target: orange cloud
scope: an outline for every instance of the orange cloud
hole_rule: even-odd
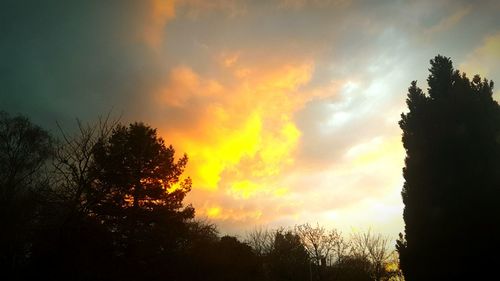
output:
[[[168,86],[164,88],[157,94],[157,98],[160,103],[175,107],[183,107],[194,98],[204,97],[205,98],[213,96],[213,97],[223,93],[223,86],[215,80],[211,79],[201,79],[191,68],[184,66],[179,66],[170,71]],[[222,112],[218,111],[221,115]]]
[[[208,218],[214,219],[219,217],[221,214],[221,208],[217,206],[212,207],[208,208],[205,212]]]
[[[186,174],[193,178],[193,193],[189,199],[197,209],[197,215],[216,220],[254,220],[262,218],[262,209],[257,206],[238,206],[239,202],[262,197],[279,199],[287,195],[289,189],[276,181],[280,173],[294,162],[294,156],[301,134],[293,119],[294,114],[315,96],[300,89],[310,81],[314,66],[309,60],[294,62],[271,62],[259,63],[247,61],[242,52],[231,52],[218,56],[220,71],[227,73],[226,80],[204,77],[191,68],[184,66],[173,67],[170,72],[163,87],[158,90],[156,97],[158,104],[162,105],[165,111],[174,111],[181,115],[171,122],[167,119],[161,130],[178,151],[187,153],[190,158]],[[249,75],[238,75],[244,68]]]
[[[161,45],[164,38],[164,33],[167,22],[175,17],[175,0],[147,0],[148,8],[148,13],[145,18],[144,29],[141,34],[142,39],[146,42],[147,45],[154,49],[158,49]]]
[[[198,208],[210,219],[220,221],[231,221],[235,222],[254,221],[259,220],[262,216],[262,211],[256,210],[246,210],[242,208],[228,208],[216,205],[203,209],[205,208]]]
[[[192,19],[197,19],[201,15],[211,11],[223,11],[230,17],[234,17],[245,13],[245,9],[243,4],[232,0],[218,0],[214,1],[196,0],[146,0],[146,13],[140,34],[140,39],[144,41],[151,48],[158,51],[165,37],[165,29],[168,22],[176,17],[176,10],[183,8],[187,16]]]
[[[250,159],[254,176],[272,175],[278,173],[282,166],[292,163],[292,154],[300,136],[300,132],[292,121],[292,116],[303,98],[298,92],[298,88],[309,81],[312,70],[311,63],[277,66],[273,69],[259,73],[252,69],[253,74],[251,78],[236,78],[236,86],[226,86],[217,81],[203,78],[187,67],[179,67],[172,70],[166,87],[159,91],[158,99],[168,107],[181,107],[186,112],[197,115],[192,124],[182,130],[168,130],[167,135],[173,137],[179,149],[188,153],[191,158],[191,172],[197,186],[210,189],[217,189],[222,173],[232,169],[245,169],[238,164],[244,159]]]

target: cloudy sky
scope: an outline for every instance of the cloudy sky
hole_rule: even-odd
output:
[[[180,153],[187,153],[190,159],[186,173],[193,179],[193,189],[185,202],[194,204],[198,217],[214,221],[224,233],[239,234],[259,226],[272,227],[316,222],[346,231],[370,228],[394,237],[403,230],[401,192],[404,155],[398,121],[405,108],[406,90],[413,79],[425,90],[429,60],[437,54],[452,57],[455,67],[472,75],[477,73],[500,82],[500,1],[464,1],[254,0],[135,0],[39,1],[5,0],[0,5],[0,110],[27,115],[36,123],[53,130],[56,120],[66,127],[73,127],[75,118],[91,121],[110,111],[124,122],[143,121],[158,129],[162,137]]]

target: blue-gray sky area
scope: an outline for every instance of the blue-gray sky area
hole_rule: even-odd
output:
[[[425,90],[430,59],[439,54],[451,57],[456,67],[471,76],[477,73],[494,81],[500,81],[500,1],[435,1],[277,0],[262,1],[238,0],[206,0],[16,1],[7,0],[0,3],[0,110],[28,116],[36,123],[54,131],[56,121],[69,128],[75,125],[75,118],[91,122],[101,115],[121,116],[122,122],[143,121],[158,129],[163,138],[181,153],[187,153],[191,159],[186,172],[193,180],[193,189],[185,202],[194,204],[199,218],[206,218],[216,223],[224,233],[238,234],[257,227],[291,226],[302,223],[318,223],[346,231],[371,228],[394,237],[403,230],[401,192],[403,180],[401,173],[405,157],[398,121],[405,108],[406,90],[413,79]]]

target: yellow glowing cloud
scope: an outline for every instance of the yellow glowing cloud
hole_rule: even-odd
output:
[[[282,188],[276,188],[273,192],[274,196],[279,197],[283,197],[288,193],[288,189],[286,188],[280,187]]]
[[[271,135],[267,135],[264,141],[267,144],[259,151],[259,155],[264,165],[264,166],[254,171],[253,174],[257,176],[270,175],[274,175],[279,173],[281,163],[287,164],[291,164],[293,160],[290,153],[296,146],[301,133],[292,122],[288,121],[280,127],[279,134]]]
[[[353,165],[360,166],[368,165],[377,163],[383,159],[389,157],[396,157],[396,158],[404,153],[400,141],[400,137],[394,137],[390,139],[385,139],[378,137],[368,142],[359,144],[351,148],[347,151],[346,155]]]
[[[278,188],[274,186],[270,183],[259,183],[249,180],[243,180],[239,181],[235,181],[231,183],[230,188],[226,192],[230,197],[237,200],[242,199],[249,199],[258,195],[267,197],[272,196],[279,198],[284,196],[288,194],[288,189],[283,187]]]
[[[183,151],[187,152],[190,157],[190,162],[187,173],[192,176],[196,186],[212,190],[217,189],[221,174],[225,168],[234,166],[244,157],[252,157],[256,152],[260,143],[261,127],[261,121],[259,115],[255,114],[249,115],[241,126],[236,130],[218,125],[231,121],[226,110],[216,107],[206,110],[207,120],[201,120],[202,124],[198,127],[204,127],[205,131],[200,130],[193,133],[187,132],[183,134],[179,132],[171,134],[178,147]]]
[[[165,128],[167,135],[173,138],[174,146],[179,150],[187,153],[191,158],[187,173],[193,178],[194,187],[212,190],[218,189],[224,173],[228,190],[232,190],[232,194],[241,199],[247,198],[269,187],[265,185],[257,185],[245,177],[262,178],[278,174],[283,167],[293,162],[293,153],[298,143],[300,132],[291,120],[294,113],[307,100],[297,90],[311,79],[312,63],[292,64],[288,63],[267,67],[265,71],[259,71],[251,65],[243,65],[238,55],[222,56],[222,66],[233,69],[248,68],[252,73],[251,77],[234,77],[233,83],[223,85],[217,81],[201,77],[191,69],[184,66],[174,68],[169,75],[168,85],[159,91],[159,101],[169,107],[180,108],[194,120],[182,128]]]
[[[240,198],[247,199],[256,193],[261,187],[257,184],[248,180],[244,180],[242,181],[234,182],[231,187],[229,191],[232,195],[238,198]]]
[[[200,208],[202,216],[205,216],[211,219],[216,220],[224,220],[241,221],[254,220],[258,219],[262,217],[262,212],[258,210],[246,210],[239,208],[227,208],[216,205],[211,206],[206,209]]]
[[[224,169],[235,165],[244,157],[248,157],[254,155],[258,148],[260,142],[261,126],[261,122],[260,117],[256,114],[252,114],[245,122],[239,130],[233,131],[222,128],[215,128],[214,133],[222,138],[215,143],[202,143],[198,142],[189,152],[194,157],[200,157],[199,165],[197,172],[200,178],[200,186],[212,189],[216,189],[222,173]]]
[[[208,218],[212,218],[213,219],[219,217],[221,213],[221,208],[217,206],[213,207],[211,207],[207,209],[206,214]]]
[[[216,96],[223,92],[223,87],[216,81],[212,79],[202,79],[191,69],[185,66],[180,66],[171,70],[170,74],[168,87],[160,90],[157,96],[158,102],[175,107],[182,107],[194,97],[203,97],[207,98],[212,96]],[[222,112],[215,112],[221,114]],[[210,109],[214,111],[214,108]],[[219,110],[215,108],[215,111]]]

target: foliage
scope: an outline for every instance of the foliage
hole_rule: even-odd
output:
[[[266,260],[269,270],[270,279],[278,281],[283,280],[291,281],[296,280],[305,280],[310,276],[309,256],[304,246],[301,241],[299,236],[291,231],[276,230],[274,236],[273,247]]]
[[[331,271],[329,275],[333,277],[329,280],[350,281],[371,281],[375,279],[373,279],[371,269],[372,265],[367,257],[358,256],[354,255],[351,255],[346,257],[341,261],[336,264],[336,265]]]
[[[125,262],[137,265],[148,265],[148,259],[157,258],[164,252],[168,253],[176,250],[181,244],[187,231],[184,222],[194,217],[194,209],[189,206],[184,208],[182,202],[186,194],[191,189],[191,182],[189,178],[179,181],[188,159],[185,155],[175,162],[175,152],[172,146],[167,147],[162,139],[158,137],[155,130],[141,123],[135,123],[128,126],[117,126],[114,130],[109,139],[101,140],[95,148],[95,168],[99,173],[95,186],[87,196],[97,203],[92,208],[92,215],[104,222],[109,231],[113,233],[117,253]]]
[[[401,116],[400,126],[403,131],[403,144],[406,151],[405,167],[403,173],[405,181],[402,193],[404,205],[405,236],[399,240],[397,246],[406,280],[427,280],[431,275],[435,279],[461,279],[468,273],[473,273],[478,267],[487,268],[490,262],[479,262],[480,257],[488,256],[491,251],[495,252],[490,243],[481,243],[485,234],[494,238],[500,234],[499,229],[498,216],[500,209],[495,201],[498,196],[500,157],[500,115],[498,103],[492,99],[493,83],[476,75],[471,81],[465,74],[453,69],[451,59],[437,55],[431,62],[430,74],[427,80],[429,86],[427,96],[413,80],[408,90],[407,104],[409,111]]]
[[[126,127],[105,119],[94,125],[79,125],[79,130],[75,136],[64,135],[55,151],[52,172],[51,191],[41,211],[40,225],[30,248],[30,273],[62,278],[69,275],[76,275],[82,280],[108,279],[135,280],[142,278],[158,279],[162,276],[177,276],[177,270],[167,270],[160,264],[175,263],[179,261],[190,238],[213,235],[211,228],[192,222],[195,210],[190,206],[184,207],[182,202],[191,185],[190,178],[180,179],[187,161],[186,155],[176,161],[174,149],[158,137],[155,130],[141,123],[134,123]]]

